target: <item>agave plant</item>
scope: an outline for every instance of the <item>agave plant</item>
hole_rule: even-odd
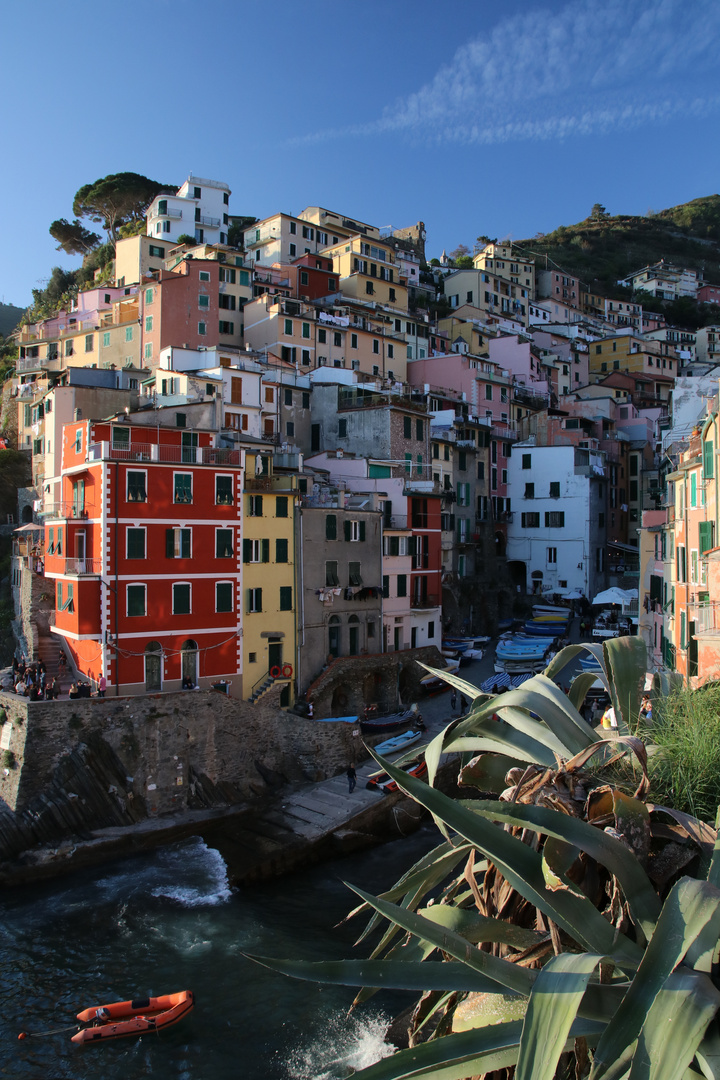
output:
[[[474,701],[468,716],[446,728],[427,748],[428,784],[377,758],[402,789],[432,814],[445,839],[378,898],[350,885],[362,902],[351,914],[372,912],[360,942],[383,925],[384,930],[369,959],[316,964],[254,958],[293,977],[364,987],[355,1000],[362,1003],[379,987],[420,991],[409,1027],[409,1047],[354,1075],[365,1080],[458,1080],[513,1069],[520,1080],[591,1076],[589,1080],[673,1080],[720,1077],[719,992],[715,972],[720,934],[720,854],[716,831],[693,817],[649,803],[645,747],[633,734],[645,671],[644,646],[636,639],[621,639],[595,646],[568,646],[543,674],[498,697],[488,697],[451,675],[446,679]],[[600,739],[579,713],[588,688],[598,675],[580,675],[566,696],[552,680],[581,647],[596,654],[618,717],[618,729]],[[460,754],[460,798],[452,798],[433,786],[441,758],[447,753]],[[615,783],[619,760],[633,756],[636,781],[630,792]]]

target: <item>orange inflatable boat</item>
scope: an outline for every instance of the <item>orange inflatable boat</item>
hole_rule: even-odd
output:
[[[178,1022],[194,1008],[194,996],[190,990],[177,993],[156,997],[90,1007],[77,1014],[78,1021],[90,1025],[77,1032],[71,1039],[76,1044],[92,1043],[127,1036],[138,1036],[150,1032],[158,1032]]]

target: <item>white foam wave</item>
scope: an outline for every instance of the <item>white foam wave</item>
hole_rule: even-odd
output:
[[[365,1068],[394,1053],[396,1048],[386,1041],[385,1037],[390,1021],[384,1015],[367,1016],[339,1014],[324,1025],[322,1034],[306,1047],[297,1048],[290,1056],[286,1064],[288,1080],[334,1080],[348,1075],[348,1069],[355,1071]]]
[[[169,853],[165,869],[179,871],[174,881],[162,881],[151,889],[151,895],[173,901],[185,907],[214,906],[225,903],[231,898],[232,890],[228,881],[226,864],[218,851],[208,847],[203,841],[195,841],[190,851],[186,847]],[[186,878],[182,883],[178,883],[177,877]],[[188,866],[188,855],[192,861]]]

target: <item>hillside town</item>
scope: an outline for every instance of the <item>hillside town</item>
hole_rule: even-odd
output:
[[[691,270],[661,261],[618,282],[618,298],[596,295],[577,277],[509,241],[480,242],[459,268],[446,254],[428,261],[425,224],[382,228],[320,205],[255,221],[234,216],[228,184],[191,175],[175,194],[159,194],[148,207],[144,230],[117,240],[111,281],[101,273],[64,308],[15,332],[20,352],[11,391],[17,414],[17,447],[32,458],[32,485],[21,490],[11,572],[19,651],[56,669],[61,654],[78,680],[111,697],[213,687],[251,704],[278,686],[280,707],[313,711],[314,688],[321,673],[340,658],[350,680],[353,660],[368,680],[368,658],[496,633],[537,603],[572,604],[591,621],[596,596],[616,587],[621,618],[597,635],[627,632],[643,637],[653,671],[677,671],[691,687],[717,677],[720,594],[717,478],[719,325],[690,332],[627,297],[628,287],[665,299],[684,297],[715,304],[720,287]],[[342,715],[348,696],[341,679],[321,706],[327,716]]]

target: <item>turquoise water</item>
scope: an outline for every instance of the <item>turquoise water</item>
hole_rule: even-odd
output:
[[[332,927],[352,907],[353,895],[340,882],[343,877],[375,892],[391,884],[437,837],[430,827],[412,837],[258,887],[230,890],[222,857],[198,838],[42,887],[7,892],[0,903],[0,1026],[5,1050],[0,1075],[19,1080],[130,1080],[150,1076],[166,1080],[332,1080],[392,1052],[383,1037],[389,1017],[410,1002],[404,994],[376,998],[350,1017],[345,1014],[355,992],[347,987],[324,988],[275,975],[247,960],[243,953],[326,960],[351,955],[351,946],[363,923],[357,920],[338,930]],[[40,1039],[16,1040],[19,1031],[37,1032],[72,1024],[77,1011],[93,1004],[192,988],[197,1006],[188,1019],[159,1036],[123,1040],[100,1047],[74,1047],[70,1031]],[[356,955],[368,955],[365,943]]]

